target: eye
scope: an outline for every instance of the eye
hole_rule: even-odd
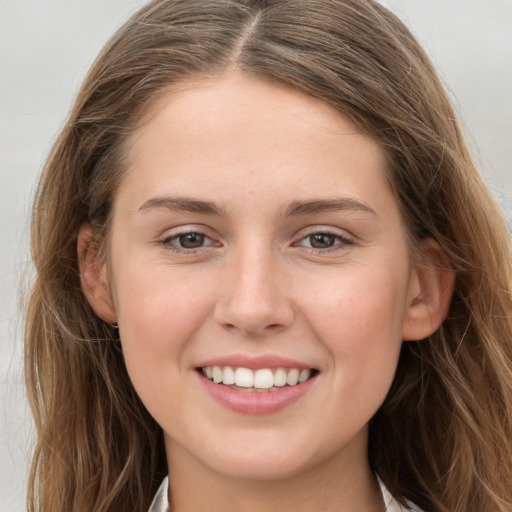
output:
[[[182,252],[184,253],[197,251],[201,249],[215,244],[214,240],[213,240],[204,233],[199,231],[189,230],[188,231],[175,233],[170,235],[159,241],[159,243],[165,247],[165,249],[175,252]]]
[[[206,238],[206,236],[202,234],[193,232],[177,236],[176,240],[181,247],[188,249],[195,249],[203,246]]]
[[[332,247],[335,245],[337,237],[335,235],[327,233],[316,233],[318,234],[309,235],[306,238],[312,248],[319,249],[324,249]]]
[[[308,234],[299,240],[295,245],[302,247],[311,249],[315,251],[328,252],[330,251],[341,250],[348,245],[353,244],[353,240],[346,235],[337,232],[325,231],[316,231]]]

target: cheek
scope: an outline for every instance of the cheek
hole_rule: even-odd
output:
[[[345,407],[335,406],[333,416],[336,424],[344,424],[347,420],[346,415],[348,409],[356,425],[367,423],[385,400],[395,376],[402,343],[401,334],[404,295],[399,287],[385,275],[368,275],[367,281],[361,277],[356,282],[344,281],[348,286],[341,291],[337,288],[331,289],[333,300],[316,309],[315,316],[325,322],[316,322],[317,336],[322,339],[330,355],[331,388],[338,391],[332,395],[337,404],[345,404]]]
[[[374,336],[368,339],[369,343],[374,338],[387,338],[391,334],[400,337],[406,304],[408,275],[404,271],[382,263],[378,266],[369,266],[357,268],[348,267],[334,272],[324,282],[323,286],[310,295],[309,303],[306,308],[309,312],[308,316],[312,319],[317,318],[322,321],[317,323],[324,326],[328,329],[333,327],[353,337],[360,338],[363,332],[374,332]]]
[[[187,333],[191,333],[198,318],[206,313],[209,291],[208,279],[199,275],[194,276],[185,270],[158,262],[142,261],[139,266],[135,257],[132,261],[124,257],[116,268],[115,281],[115,296],[114,300],[119,322],[126,330],[141,334],[156,342],[161,339],[162,344],[174,339],[178,340]]]
[[[204,279],[202,288],[198,289],[198,282],[180,278],[180,273],[169,267],[160,267],[156,266],[145,272],[133,271],[134,268],[144,268],[131,264],[126,259],[116,268],[115,283],[115,304],[120,331],[121,342],[126,366],[133,383],[141,396],[149,395],[166,383],[173,386],[181,377],[181,373],[186,366],[183,362],[186,348],[210,313],[211,309]],[[173,366],[173,372],[169,371],[169,366]]]
[[[346,268],[333,275],[322,289],[311,295],[307,305],[303,308],[310,324],[313,328],[317,337],[322,340],[331,356],[332,365],[338,368],[337,378],[343,380],[343,389],[350,389],[364,384],[373,385],[376,379],[390,384],[394,376],[402,342],[402,326],[406,309],[408,282],[407,266],[405,271],[392,265],[381,262],[379,266]]]

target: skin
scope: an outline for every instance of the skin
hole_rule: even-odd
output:
[[[402,340],[425,338],[437,328],[444,316],[452,279],[436,269],[440,251],[430,240],[419,247],[421,265],[412,264],[404,225],[394,196],[386,180],[384,155],[379,145],[331,107],[294,89],[238,74],[216,79],[191,81],[165,93],[151,105],[145,120],[128,142],[130,166],[115,197],[108,261],[97,265],[89,226],[82,228],[79,245],[84,290],[97,313],[107,321],[117,321],[127,368],[137,393],[164,431],[174,512],[240,510],[245,512],[271,510],[382,511],[384,507],[378,486],[367,460],[368,423],[385,398],[394,377]],[[255,416],[233,412],[215,402],[201,387],[196,366],[209,358],[235,354],[290,357],[320,371],[313,385],[299,400],[277,413]],[[200,234],[198,249],[183,248],[183,231]],[[209,203],[196,212],[183,209],[183,199]],[[316,208],[291,209],[291,204],[316,202]]]

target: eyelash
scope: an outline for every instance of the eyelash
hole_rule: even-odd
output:
[[[326,229],[317,229],[302,236],[298,241],[291,245],[295,247],[300,247],[305,250],[314,254],[325,254],[342,250],[345,246],[353,245],[354,241],[350,238],[332,230]],[[177,253],[191,255],[203,252],[213,245],[215,245],[215,241],[201,230],[191,228],[177,232],[158,241],[166,250]],[[329,247],[321,248],[309,247],[301,245],[303,241],[319,235],[332,237],[338,242],[334,245]],[[173,242],[179,242],[180,238],[187,235],[196,235],[203,238],[203,244],[196,248],[187,248],[178,246]],[[204,246],[204,240],[210,241]]]
[[[310,252],[314,254],[324,254],[338,251],[342,250],[347,246],[354,244],[354,240],[345,235],[339,233],[332,230],[326,229],[316,229],[312,231],[301,237],[299,241],[294,243],[294,246],[302,247]],[[333,237],[337,242],[333,246],[325,248],[304,247],[299,244],[304,241],[318,235]]]
[[[161,245],[167,250],[173,252],[183,254],[197,254],[202,252],[211,245],[215,245],[213,239],[200,230],[196,229],[186,229],[173,234],[164,238],[158,242]],[[180,238],[187,235],[198,235],[199,237],[203,237],[203,240],[208,240],[211,242],[206,245],[202,245],[196,248],[189,248],[181,247],[177,245],[173,244],[173,242],[179,242]]]

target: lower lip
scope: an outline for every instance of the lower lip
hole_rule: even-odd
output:
[[[281,410],[291,405],[300,399],[313,385],[318,375],[313,376],[305,382],[294,386],[286,386],[278,390],[265,392],[255,392],[240,391],[221,384],[216,384],[205,377],[199,374],[200,381],[204,388],[217,403],[235,412],[244,414],[259,415],[270,414]]]

